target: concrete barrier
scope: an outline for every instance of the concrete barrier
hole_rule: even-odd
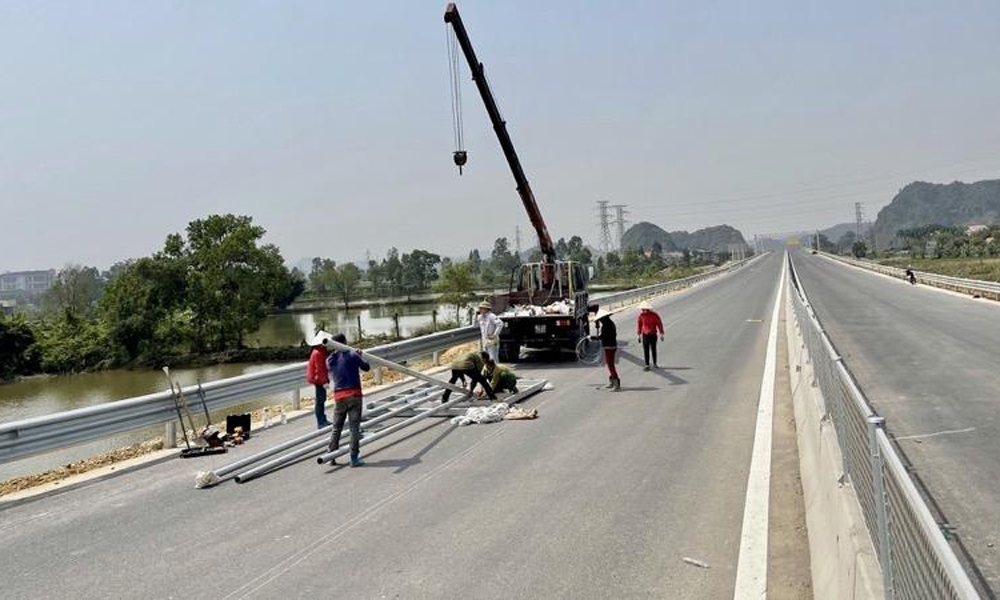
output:
[[[852,486],[842,484],[842,459],[833,423],[825,418],[822,394],[814,382],[812,367],[791,303],[791,293],[785,294],[786,328],[790,376],[809,543],[814,597],[818,599],[884,599],[883,581],[876,554],[863,517],[861,506]]]

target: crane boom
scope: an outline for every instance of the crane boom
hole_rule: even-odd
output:
[[[483,65],[478,60],[456,5],[448,3],[443,20],[451,25],[471,70],[472,75],[517,186],[517,190],[533,227],[537,234],[541,251],[545,262],[556,263],[556,254],[552,241],[514,147],[511,139],[485,76]]]

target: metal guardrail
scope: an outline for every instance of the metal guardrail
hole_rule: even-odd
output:
[[[169,390],[142,396],[6,423],[0,424],[0,461],[8,461],[136,429],[174,422],[176,418],[174,403]],[[214,411],[273,394],[304,388],[305,361],[265,371],[208,382],[202,385],[209,410]],[[468,326],[370,348],[368,352],[395,362],[403,362],[478,339],[478,327]],[[187,386],[182,391],[189,400],[197,400],[197,386]]]
[[[882,572],[886,599],[907,599],[976,599],[980,597],[917,488],[886,432],[885,419],[877,415],[827,335],[808,299],[789,256],[789,282],[795,319],[805,343],[825,405],[825,413],[832,420],[841,450],[844,475],[856,491],[868,530],[874,543]]]
[[[9,461],[142,428],[171,423],[176,419],[176,412],[170,391],[165,391],[7,423],[0,423],[0,461]],[[215,411],[277,393],[296,391],[304,387],[305,361],[269,370],[205,383],[202,387],[210,411]],[[415,358],[429,356],[457,345],[478,340],[479,334],[478,326],[467,326],[369,348],[366,352],[393,362],[402,363]],[[691,277],[601,297],[601,302],[618,304],[635,301],[687,286],[741,267],[749,261],[741,261],[710,272]],[[181,391],[190,401],[197,398],[197,386],[187,386]]]
[[[918,283],[980,297],[1000,301],[1000,282],[962,278],[915,270],[914,273]],[[880,264],[869,261],[822,252],[821,255],[841,262],[900,279],[906,280],[905,269]]]

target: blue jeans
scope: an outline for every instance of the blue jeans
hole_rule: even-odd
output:
[[[315,415],[317,422],[317,427],[320,428],[330,425],[325,413],[325,404],[327,397],[326,387],[322,385],[315,385],[315,401],[314,405],[315,411]]]

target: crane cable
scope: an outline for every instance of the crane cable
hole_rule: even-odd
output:
[[[461,175],[466,159],[466,153],[464,145],[464,135],[461,86],[461,65],[457,37],[446,22],[445,26],[449,65],[450,93],[453,133],[455,149],[453,155],[455,163]]]

